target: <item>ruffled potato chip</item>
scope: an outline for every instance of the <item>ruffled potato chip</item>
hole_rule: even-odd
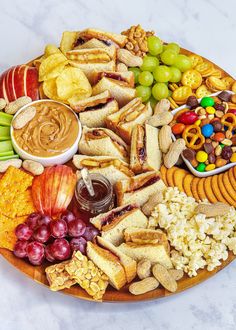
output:
[[[67,31],[63,32],[62,38],[60,43],[60,47],[61,51],[65,54],[67,51],[72,50],[74,45],[76,42],[78,36],[78,32],[74,31]]]
[[[54,79],[47,80],[43,82],[43,91],[47,98],[57,101],[58,101],[65,103],[69,103],[65,100],[60,99],[57,93],[57,91],[56,78],[52,78]]]
[[[87,78],[83,72],[83,71],[78,68],[68,67],[57,77],[56,81],[57,89],[57,93],[60,99],[68,100],[69,99],[73,97],[75,97],[79,100],[90,97],[92,93],[92,88]]]
[[[46,58],[50,56],[50,55],[57,54],[62,54],[62,53],[57,46],[56,46],[52,44],[47,44],[49,45],[46,45],[44,53],[44,55]]]
[[[56,78],[64,69],[68,62],[67,58],[61,53],[57,53],[53,54],[43,60],[39,68],[39,81],[50,80],[48,79]]]
[[[58,97],[57,94],[56,78],[52,78],[54,79],[47,80],[43,82],[43,91],[46,96],[51,99],[54,99]]]

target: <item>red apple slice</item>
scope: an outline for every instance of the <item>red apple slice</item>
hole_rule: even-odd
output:
[[[14,88],[13,86],[14,78],[13,80],[15,68],[14,66],[13,68],[9,69],[6,76],[5,81],[6,90],[8,98],[10,102],[15,100],[16,98],[16,96],[14,92]]]
[[[9,69],[3,73],[0,77],[0,97],[4,97],[8,103],[22,96],[30,96],[34,100],[40,99],[39,98],[38,70],[34,67],[30,67],[26,65],[19,65]]]
[[[24,80],[25,75],[25,71],[26,67],[25,65],[20,65],[19,67],[18,65],[15,71],[14,78],[14,91],[17,99],[18,98],[22,96],[26,95],[24,86],[25,84]]]
[[[0,97],[5,99],[8,103],[9,102],[5,87],[5,78],[8,71],[6,71],[1,75],[0,80]]]
[[[42,190],[43,197],[44,209],[45,214],[52,216],[52,210],[54,201],[53,198],[52,194],[54,183],[54,169],[53,167],[49,167],[44,171],[45,175],[44,180],[44,184]]]
[[[47,215],[54,216],[66,210],[73,196],[76,182],[76,176],[73,172],[72,169],[65,165],[59,165],[47,168],[46,168],[43,174],[35,178],[33,182],[32,189],[32,195],[35,207],[40,212]]]
[[[32,100],[36,100],[39,99],[39,89],[38,76],[38,72],[36,68],[34,67],[27,67],[26,76],[26,95],[28,95]]]
[[[60,186],[58,192],[56,201],[54,205],[53,211],[53,214],[57,214],[66,210],[73,196],[74,191],[76,182],[76,177],[72,170],[72,169],[67,166],[61,165],[58,166],[63,166],[63,173],[62,171]]]
[[[34,205],[38,212],[39,212],[42,214],[44,214],[43,206],[42,202],[42,198],[41,193],[42,189],[41,185],[43,173],[39,176],[34,177],[32,187],[32,197]]]

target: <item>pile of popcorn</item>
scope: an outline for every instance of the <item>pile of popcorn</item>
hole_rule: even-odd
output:
[[[206,266],[208,271],[214,270],[217,266],[221,265],[222,260],[228,259],[228,250],[232,251],[236,255],[236,210],[231,206],[230,212],[222,216],[208,218],[203,214],[196,214],[195,209],[198,204],[193,197],[187,197],[185,193],[180,192],[176,187],[169,187],[163,193],[163,202],[156,206],[150,218],[150,226],[158,227],[165,230],[170,244],[174,249],[171,253],[171,257],[173,264],[176,269],[181,269],[191,277],[197,275],[198,269],[202,269]]]

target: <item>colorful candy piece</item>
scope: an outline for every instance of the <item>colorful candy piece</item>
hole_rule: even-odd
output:
[[[214,130],[213,131],[213,126],[211,124],[207,124],[201,127],[201,131],[204,137],[208,137],[207,138],[211,136],[212,135]]]
[[[207,166],[203,163],[199,163],[196,169],[198,170],[196,171],[203,172],[204,172],[206,167]]]
[[[214,164],[209,164],[205,167],[205,171],[210,171],[215,169],[216,167],[216,165]]]
[[[226,112],[229,113],[231,113],[235,115],[236,115],[236,109],[230,109]]]
[[[222,132],[218,132],[216,133],[215,133],[212,139],[217,142],[220,142],[224,140],[225,138],[225,134]]]
[[[178,120],[179,122],[184,124],[186,125],[190,125],[196,123],[194,122],[198,119],[198,115],[194,112],[192,111],[189,111],[185,112],[179,116]]]
[[[186,126],[182,123],[177,123],[173,125],[172,128],[172,133],[175,135],[181,134],[183,131],[185,127]]]
[[[196,159],[198,162],[203,163],[208,159],[208,154],[204,151],[198,151],[196,155]]]
[[[231,163],[236,162],[236,152],[234,153],[233,153],[230,159],[230,161],[233,162]]]
[[[209,114],[214,114],[216,110],[215,109],[214,107],[209,106],[207,107],[206,108],[206,112]]]
[[[200,103],[201,106],[205,108],[210,106],[214,106],[215,102],[213,98],[211,97],[206,97],[208,96],[204,97],[203,97]]]

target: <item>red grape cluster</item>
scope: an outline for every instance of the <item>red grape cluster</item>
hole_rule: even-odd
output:
[[[17,226],[15,232],[17,239],[14,249],[15,256],[19,258],[28,258],[29,262],[34,265],[41,265],[46,258],[50,262],[61,261],[69,259],[73,251],[79,250],[81,253],[85,254],[87,241],[91,241],[94,237],[98,235],[98,230],[91,226],[86,226],[82,220],[78,218],[70,211],[65,211],[58,220],[53,220],[50,216],[33,213],[28,216],[26,222]]]

